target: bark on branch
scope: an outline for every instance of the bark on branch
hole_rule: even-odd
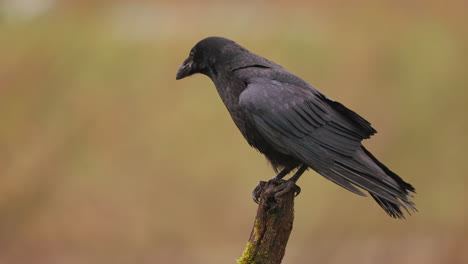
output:
[[[293,183],[282,180],[271,180],[267,182],[260,182],[255,191],[259,197],[259,204],[255,220],[247,246],[242,254],[241,258],[236,261],[240,264],[280,264],[285,253],[285,249],[293,226],[294,214],[294,197],[300,192],[300,188]]]

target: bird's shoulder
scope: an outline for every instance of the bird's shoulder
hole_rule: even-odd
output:
[[[244,79],[244,83],[246,84],[246,89],[240,94],[239,101],[240,105],[250,109],[255,108],[257,109],[263,107],[269,108],[271,111],[288,109],[296,105],[301,104],[307,101],[314,101],[319,94],[316,90],[309,86],[306,82],[277,70],[266,69],[254,75]]]

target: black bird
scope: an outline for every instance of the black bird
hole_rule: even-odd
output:
[[[233,41],[222,37],[209,37],[200,41],[192,48],[188,57],[179,68],[176,79],[181,79],[196,73],[202,73],[211,79],[235,123],[249,144],[265,155],[278,175],[274,178],[281,179],[292,171],[298,169],[288,181],[294,184],[307,169],[311,168],[326,178],[346,189],[359,195],[366,196],[358,187],[368,191],[378,204],[393,218],[404,218],[401,208],[416,210],[410,198],[415,189],[379,161],[360,142],[376,133],[368,121],[338,102],[330,99],[300,78],[292,74],[278,64],[252,53]]]

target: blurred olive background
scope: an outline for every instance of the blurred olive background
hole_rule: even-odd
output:
[[[299,181],[303,191],[297,198],[295,224],[283,263],[468,263],[467,129],[468,7],[464,1],[282,1],[211,2],[165,1],[2,0],[0,8],[0,263],[233,263],[240,255],[247,241],[257,207],[251,200],[251,192],[257,182],[275,176],[264,157],[249,147],[235,127],[210,80],[201,74],[175,82],[175,72],[197,40],[214,35],[228,37],[255,52],[277,62],[315,86],[330,97],[343,103],[368,119],[380,133],[364,142],[382,161],[416,187],[418,193],[415,199],[419,212],[402,221],[389,218],[372,199],[357,197],[310,171]]]

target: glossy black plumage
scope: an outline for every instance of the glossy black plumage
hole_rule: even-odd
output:
[[[346,189],[359,195],[365,196],[361,189],[368,191],[375,200],[390,216],[398,218],[404,217],[401,208],[416,210],[410,198],[415,189],[386,167],[361,145],[361,141],[377,133],[366,120],[341,104],[328,98],[303,80],[289,72],[277,64],[250,52],[233,41],[218,37],[210,37],[199,42],[192,50],[189,56],[177,72],[177,80],[196,73],[206,74],[213,81],[232,118],[249,144],[265,155],[275,170],[297,168],[304,164],[323,176]]]

